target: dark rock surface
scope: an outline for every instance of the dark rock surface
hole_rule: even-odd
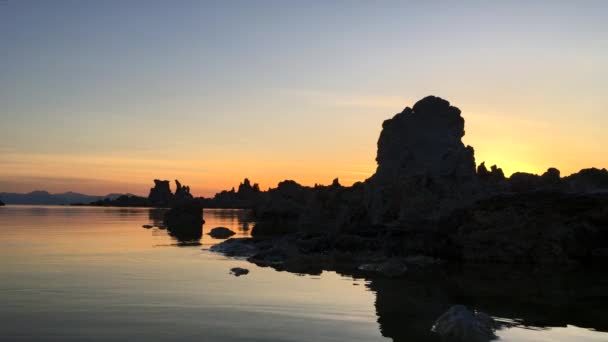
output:
[[[465,261],[500,263],[603,263],[608,261],[603,251],[608,247],[608,196],[604,194],[577,194],[557,192],[532,192],[523,194],[507,194],[486,199],[472,207],[454,214],[446,219],[443,234],[451,238],[452,247],[456,249],[456,254]],[[444,249],[448,250],[450,246],[446,245]]]
[[[173,193],[171,191],[170,186],[170,182],[167,180],[161,180],[155,179],[154,182],[155,183],[154,187],[150,189],[150,193],[149,194],[148,199],[151,205],[157,207],[168,207],[173,197]]]
[[[193,196],[190,193],[190,187],[188,186],[182,186],[182,184],[177,180],[175,180],[176,185],[176,189],[175,194],[170,197],[169,202],[172,206],[177,206],[182,205],[193,200]]]
[[[449,102],[437,97],[429,96],[417,102],[412,109],[408,107],[391,119],[384,121],[379,140],[376,160],[378,164],[376,172],[367,182],[367,199],[371,222],[375,224],[390,224],[421,220],[433,220],[457,207],[465,205],[476,199],[474,195],[477,189],[474,152],[472,147],[464,145],[461,140],[464,135],[464,121],[458,108],[451,106]]]
[[[226,239],[236,234],[235,233],[235,232],[225,227],[216,227],[211,230],[208,234],[209,235],[213,238],[218,239]]]
[[[433,327],[433,331],[437,333],[441,338],[447,341],[460,342],[485,342],[497,339],[495,332],[495,321],[489,316],[482,312],[473,312],[463,305],[455,305],[450,308],[438,318]]]

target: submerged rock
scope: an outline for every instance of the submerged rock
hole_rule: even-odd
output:
[[[454,305],[438,318],[432,330],[438,334],[443,340],[453,342],[486,342],[498,338],[495,334],[495,321],[488,315],[481,312],[473,312],[462,305]]]
[[[223,254],[227,256],[240,257],[249,257],[254,255],[258,253],[258,249],[255,245],[252,239],[246,238],[232,238],[210,247],[210,251]]]
[[[216,227],[211,230],[208,234],[209,235],[213,238],[218,239],[225,239],[230,237],[231,236],[235,235],[235,232],[225,227]]]
[[[235,267],[230,270],[231,272],[229,273],[237,277],[238,277],[242,275],[245,275],[249,273],[249,270],[244,268],[236,267]]]

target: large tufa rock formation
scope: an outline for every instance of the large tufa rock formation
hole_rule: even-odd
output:
[[[183,204],[193,200],[193,197],[190,192],[190,187],[188,186],[182,186],[180,182],[176,179],[175,181],[176,185],[176,191],[171,201],[170,201],[172,206],[175,206]]]
[[[376,160],[378,164],[377,171],[368,181],[368,205],[372,223],[387,223],[405,221],[433,220],[458,206],[469,202],[473,199],[477,181],[473,148],[462,143],[461,139],[464,135],[464,120],[459,109],[451,105],[448,101],[431,95],[417,102],[412,108],[407,107],[402,112],[387,120],[382,125],[383,129],[380,135]]]
[[[173,197],[173,195],[170,188],[170,184],[168,180],[161,180],[155,179],[154,181],[155,185],[150,191],[148,198],[150,205],[158,207],[165,207],[169,206],[170,202]]]

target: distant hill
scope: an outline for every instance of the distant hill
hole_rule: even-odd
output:
[[[23,194],[21,193],[10,193],[0,192],[0,199],[6,204],[17,204],[40,205],[65,205],[79,203],[88,203],[108,198],[110,199],[114,199],[124,194],[110,194],[103,196],[89,195],[73,192],[69,192],[54,194],[52,194],[46,191],[35,191]]]

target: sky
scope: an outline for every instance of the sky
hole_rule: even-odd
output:
[[[60,1],[0,0],[0,192],[24,192],[41,189],[53,192],[76,191],[90,194],[131,193],[146,195],[154,179],[177,179],[191,187],[193,194],[205,197],[237,185],[247,176],[264,190],[287,178],[308,185],[330,183],[336,176],[345,185],[368,178],[375,170],[376,145],[382,122],[427,95],[441,96],[460,108],[466,121],[464,143],[475,147],[476,161],[501,166],[507,175],[517,171],[538,173],[555,166],[566,175],[587,167],[608,167],[608,63],[608,1],[110,1]]]

